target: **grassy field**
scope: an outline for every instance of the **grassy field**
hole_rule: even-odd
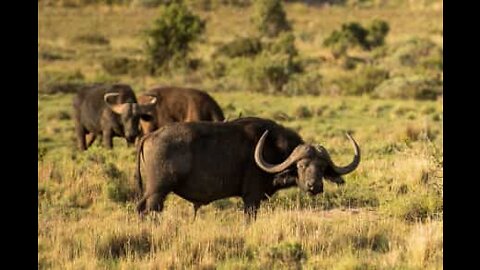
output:
[[[155,9],[98,6],[77,8],[45,7],[39,4],[38,58],[39,89],[46,80],[59,80],[66,77],[87,81],[119,81],[131,84],[138,93],[156,84],[172,84],[195,87],[206,90],[218,101],[227,117],[234,118],[239,115],[271,118],[299,132],[305,140],[325,145],[338,165],[351,161],[352,149],[343,132],[350,130],[362,149],[362,160],[358,169],[345,177],[346,185],[340,187],[326,182],[324,194],[311,198],[295,188],[282,191],[261,205],[257,221],[247,226],[244,221],[241,201],[237,198],[218,201],[200,209],[194,223],[192,205],[173,194],[169,196],[163,213],[140,219],[134,211],[136,201],[133,177],[135,157],[133,148],[127,148],[125,141],[115,138],[113,150],[108,151],[96,144],[86,152],[80,153],[75,148],[71,103],[73,95],[68,93],[46,94],[38,92],[38,269],[443,269],[443,100],[422,101],[330,95],[310,96],[276,96],[252,92],[247,89],[224,89],[198,73],[159,77],[126,75],[114,76],[105,73],[101,66],[102,59],[121,56],[143,58],[141,32],[150,25],[157,13]],[[441,47],[443,23],[442,8],[437,5],[423,7],[408,5],[397,8],[372,8],[366,9],[306,7],[300,4],[287,4],[286,10],[297,37],[296,44],[301,55],[329,58],[329,52],[321,46],[322,40],[343,22],[354,20],[362,22],[375,18],[388,19],[391,29],[386,43],[394,43],[414,37],[428,37]],[[215,45],[249,33],[248,9],[222,7],[211,12],[196,10],[207,22],[207,33],[193,54],[208,62]],[[321,65],[320,70],[325,77],[348,72],[331,65]],[[93,34],[105,37],[109,44],[82,42],[80,37]]]

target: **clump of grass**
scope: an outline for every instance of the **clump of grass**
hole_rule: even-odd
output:
[[[294,116],[298,119],[304,119],[312,117],[312,115],[313,115],[311,111],[307,106],[301,105],[297,107],[294,112]]]
[[[275,111],[271,113],[271,117],[276,121],[290,121],[293,119],[289,115],[282,111]]]
[[[150,252],[152,245],[151,241],[152,237],[150,233],[146,231],[138,233],[114,232],[100,237],[99,241],[95,243],[95,254],[97,258],[102,259],[117,259],[122,257],[131,256],[143,256]]]
[[[148,70],[147,64],[143,61],[132,59],[125,57],[120,57],[116,58],[110,58],[102,61],[102,67],[108,74],[113,75],[120,75],[131,74],[132,76],[144,74],[147,74]]]
[[[259,38],[249,37],[244,38],[238,38],[231,41],[219,47],[214,54],[214,56],[218,56],[222,55],[228,57],[252,57],[256,55],[262,51],[263,45]]]
[[[438,133],[429,126],[431,125],[425,125],[415,124],[411,123],[413,124],[408,124],[405,129],[405,138],[411,141],[415,141],[424,140],[428,139],[433,140],[435,139]]]
[[[302,261],[303,261],[308,257],[302,248],[301,244],[297,242],[284,242],[279,244],[269,248],[269,249],[266,253],[266,257],[269,265],[272,266],[279,264],[280,265],[293,265],[300,266]]]
[[[368,66],[358,70],[351,74],[341,76],[333,81],[333,84],[338,86],[343,94],[348,95],[360,95],[369,94],[374,91],[374,89],[384,81],[389,78],[389,72],[384,69]]]
[[[443,94],[443,82],[437,79],[423,76],[413,75],[414,76],[400,77],[395,77],[384,81],[375,88],[373,92],[373,96],[378,98],[399,99],[409,99],[430,100],[434,100],[438,97]]]
[[[38,74],[38,89],[39,93],[47,94],[64,93],[75,93],[81,87],[83,87],[84,83],[85,77],[81,71],[77,69],[73,71],[53,71],[43,72]]]
[[[286,94],[293,95],[318,95],[322,92],[323,80],[323,76],[317,72],[305,72],[303,73],[296,73],[292,75],[287,83],[286,83],[284,91]]]
[[[414,192],[406,195],[395,198],[393,201],[383,206],[383,210],[391,215],[399,218],[405,221],[410,222],[424,222],[430,219],[437,219],[443,212],[443,200],[438,194],[431,192],[422,192],[421,196],[418,192]]]
[[[98,33],[86,33],[88,34],[84,34],[78,35],[71,40],[75,43],[94,45],[109,45],[110,41],[107,37],[102,34]]]
[[[327,111],[328,109],[328,105],[321,105],[317,107],[314,112],[315,115],[320,117],[320,116],[324,115]]]

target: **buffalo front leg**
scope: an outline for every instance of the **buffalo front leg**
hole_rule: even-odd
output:
[[[146,203],[146,211],[151,211],[160,212],[162,211],[164,206],[164,202],[166,198],[166,194],[160,193],[155,193],[153,194],[147,198]]]
[[[91,146],[94,142],[96,138],[96,134],[94,133],[88,133],[86,136],[86,142],[87,148]]]
[[[196,219],[197,213],[199,209],[201,206],[201,204],[194,203],[193,208],[194,206],[194,214],[193,221],[197,220]]]
[[[80,123],[76,122],[75,129],[76,130],[77,144],[78,148],[82,151],[84,151],[88,148],[86,146],[86,142],[85,138],[86,132],[82,125]]]
[[[113,147],[113,135],[111,130],[106,130],[108,131],[103,131],[102,142],[105,148],[110,149],[114,148]]]
[[[247,199],[244,199],[244,210],[245,220],[246,224],[247,224],[251,223],[252,219],[255,220],[256,220],[258,209],[260,205],[260,201],[251,201]]]

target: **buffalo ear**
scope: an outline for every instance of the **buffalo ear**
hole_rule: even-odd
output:
[[[324,174],[324,178],[329,181],[335,183],[339,185],[341,185],[345,184],[345,181],[342,176],[338,174],[329,166],[328,166]]]
[[[114,103],[111,101],[112,97],[117,97],[120,95],[117,93],[108,93],[104,95],[104,100],[106,104],[114,113],[118,114],[122,114],[122,113],[128,105],[129,104],[124,103],[122,104],[118,104]]]

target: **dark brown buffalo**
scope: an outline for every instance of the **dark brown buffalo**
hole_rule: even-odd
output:
[[[345,183],[342,176],[356,169],[360,161],[360,150],[354,139],[347,134],[354,147],[355,153],[353,161],[349,165],[342,167],[335,165],[325,147],[306,144],[297,133],[272,121],[260,118],[248,117],[227,122],[213,123],[206,122],[186,123],[177,123],[165,126],[143,138],[137,147],[136,175],[138,186],[143,193],[140,167],[143,163],[146,182],[146,191],[137,206],[137,211],[142,214],[147,211],[162,211],[165,197],[172,192],[193,203],[195,211],[201,206],[216,200],[234,196],[242,197],[244,204],[244,211],[247,215],[247,222],[251,216],[256,217],[256,213],[261,201],[273,195],[276,191],[296,185],[311,195],[323,192],[323,178],[339,184]]]
[[[177,122],[215,121],[224,121],[224,116],[222,110],[215,100],[211,96],[204,92],[196,89],[175,87],[158,87],[148,91],[139,97],[139,104],[150,104],[153,98],[157,100],[156,105],[148,112],[151,117],[150,121],[142,120],[140,121],[143,133],[147,134],[168,123]]]
[[[125,137],[127,142],[130,146],[139,134],[139,120],[141,116],[149,117],[142,112],[147,110],[148,105],[140,106],[131,87],[124,84],[115,84],[111,85],[101,84],[95,84],[81,88],[73,100],[75,126],[78,148],[82,151],[87,149],[95,140],[97,136],[102,136],[103,145],[108,148],[113,148],[113,136]]]

